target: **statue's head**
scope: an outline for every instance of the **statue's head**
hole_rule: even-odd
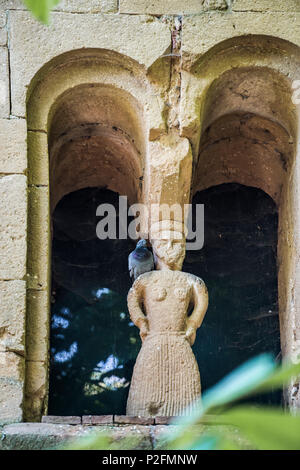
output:
[[[152,246],[154,254],[156,268],[160,269],[181,270],[182,266],[185,256],[185,239],[179,240],[169,238],[171,239],[156,239],[152,240]]]

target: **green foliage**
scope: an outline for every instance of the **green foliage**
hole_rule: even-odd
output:
[[[286,364],[277,368],[271,356],[266,353],[247,362],[235,370],[203,395],[202,400],[197,403],[194,412],[189,416],[178,419],[173,423],[178,425],[171,428],[173,433],[168,432],[165,437],[166,443],[164,449],[197,450],[238,450],[246,447],[261,450],[300,450],[300,416],[295,416],[278,408],[234,404],[239,401],[257,393],[265,393],[276,388],[280,388],[290,383],[291,379],[297,377],[300,373],[300,364],[294,365]],[[72,445],[72,449],[111,449],[117,447],[108,437],[104,437],[103,433],[94,435],[90,440],[80,440]],[[137,445],[130,440],[124,440],[122,447],[128,449],[134,449]],[[203,432],[203,425],[210,423],[219,426],[210,426],[211,431]],[[232,431],[238,427],[240,438]],[[213,416],[208,413],[214,412]]]
[[[255,448],[262,450],[300,450],[300,418],[283,412],[282,410],[265,407],[238,406],[227,412],[223,415],[222,419],[238,427],[241,432],[245,435],[248,440],[252,442]]]
[[[173,449],[211,449],[213,444],[213,448],[221,450],[238,448],[237,443],[229,439],[226,426],[236,426],[239,430],[240,434],[246,438],[252,448],[264,450],[300,449],[300,417],[293,416],[280,409],[252,406],[234,406],[234,402],[258,393],[265,393],[288,384],[292,378],[300,375],[300,364],[292,365],[286,364],[280,367],[276,368],[271,356],[264,354],[247,362],[227,376],[214,387],[206,392],[203,396],[202,401],[196,404],[196,411],[190,416],[177,420],[178,428],[169,439],[169,447]],[[196,435],[194,426],[202,424],[205,420],[208,412],[213,412],[215,416],[215,422],[222,426],[214,433],[200,437]]]
[[[49,24],[49,17],[51,10],[61,1],[59,0],[23,0],[23,1],[25,5],[33,14],[38,20],[45,24]]]

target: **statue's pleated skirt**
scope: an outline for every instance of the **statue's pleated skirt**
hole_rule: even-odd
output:
[[[174,332],[170,333],[163,332],[148,335],[144,342],[137,358],[133,373],[127,404],[127,415],[134,416],[177,416],[191,413],[192,408],[191,405],[196,399],[200,398],[201,390],[199,369],[196,360],[189,343],[183,333]]]

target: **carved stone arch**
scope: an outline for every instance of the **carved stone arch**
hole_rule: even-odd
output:
[[[208,91],[214,82],[220,78],[223,74],[232,70],[243,68],[248,69],[261,67],[281,76],[285,83],[289,83],[289,96],[291,96],[291,88],[293,81],[298,79],[300,63],[300,47],[286,40],[270,36],[253,34],[231,38],[218,43],[203,54],[192,58],[183,58],[182,83],[182,89],[180,111],[180,129],[181,135],[190,138],[195,157],[198,153],[198,147],[203,127],[203,113]],[[294,131],[297,126],[294,118]]]
[[[49,125],[48,141],[50,164],[50,191],[51,211],[65,194],[86,187],[105,187],[128,197],[130,203],[141,202],[143,198],[142,193],[142,180],[144,172],[147,130],[143,110],[138,101],[134,98],[128,92],[111,85],[83,84],[68,90],[61,95],[49,111]]]
[[[279,206],[284,183],[293,166],[296,146],[296,128],[297,122],[296,107],[292,102],[292,90],[289,82],[284,75],[267,67],[239,67],[228,70],[212,82],[205,95],[201,115],[201,132],[197,160],[197,169],[194,176],[195,190],[226,182],[235,182],[237,178],[241,184],[258,187],[270,195]]]
[[[98,49],[85,49],[62,54],[43,66],[33,78],[28,89],[27,100],[28,152],[28,203],[29,207],[28,228],[26,355],[25,403],[25,420],[39,421],[41,416],[47,410],[50,301],[51,212],[59,200],[68,193],[89,186],[102,186],[127,196],[130,203],[142,202],[144,198],[143,183],[144,170],[147,159],[148,141],[158,137],[165,132],[164,106],[160,97],[156,95],[145,68],[132,59],[116,52]]]
[[[277,204],[279,216],[278,245],[278,280],[281,345],[284,358],[296,360],[300,352],[300,293],[298,288],[300,271],[299,260],[300,247],[299,236],[299,195],[298,191],[300,156],[299,125],[299,108],[293,102],[293,81],[297,79],[300,67],[300,48],[290,42],[267,36],[246,36],[231,39],[218,44],[201,57],[184,73],[181,131],[182,135],[190,138],[194,152],[193,192],[213,186],[228,182],[257,187],[269,194]],[[300,406],[299,384],[294,384],[294,389],[290,388],[287,395],[287,400],[291,406]]]
[[[60,55],[46,63],[32,79],[27,92],[27,121],[29,130],[48,130],[49,120],[49,110],[58,98],[67,90],[82,84],[103,84],[114,86],[129,93],[146,109],[145,117],[149,136],[152,139],[165,132],[165,105],[162,98],[156,91],[156,86],[151,78],[151,69],[147,70],[134,59],[114,51],[103,49],[78,49]],[[161,77],[160,87],[164,87],[164,77]]]

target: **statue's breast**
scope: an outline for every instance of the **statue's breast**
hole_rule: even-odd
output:
[[[189,293],[187,288],[178,287],[178,288],[171,287],[167,289],[167,288],[155,286],[151,291],[151,296],[153,300],[160,302],[164,300],[168,297],[172,298],[173,300],[184,301],[185,301]]]
[[[152,293],[153,299],[155,299],[157,301],[163,301],[167,296],[167,291],[166,289],[162,287],[157,286],[153,288]]]
[[[186,276],[183,276],[181,272],[162,271],[156,272],[154,271],[149,278],[148,286],[146,286],[146,296],[149,302],[150,300],[160,302],[168,299],[171,301],[179,301],[181,302],[186,300],[190,293],[190,285],[187,281]]]
[[[180,287],[174,289],[174,295],[177,299],[181,301],[186,299],[187,295],[188,294],[187,289]]]

